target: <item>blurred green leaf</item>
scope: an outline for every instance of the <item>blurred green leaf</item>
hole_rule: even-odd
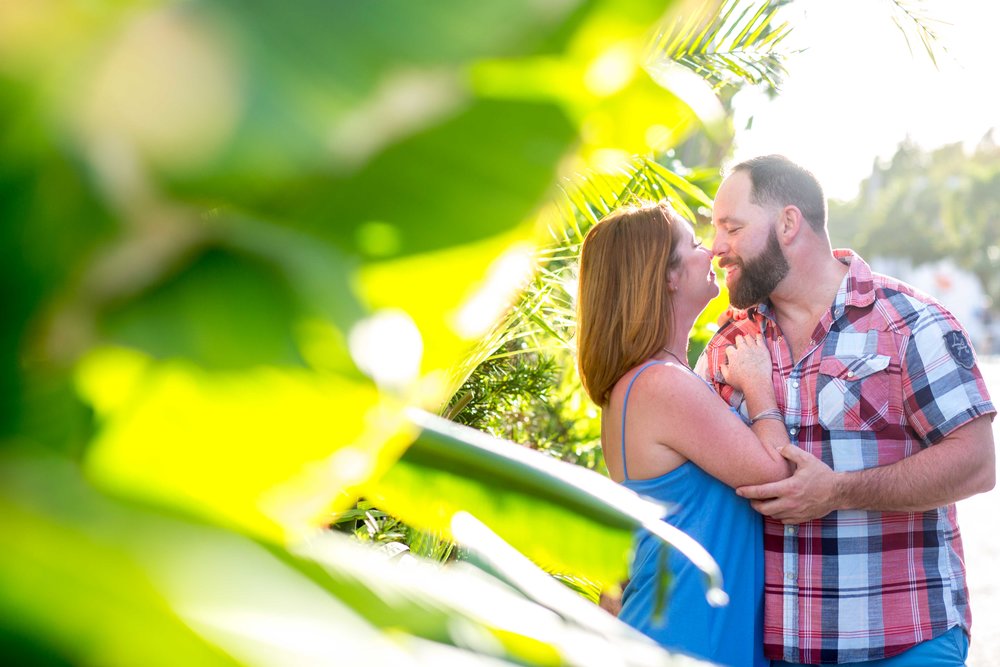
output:
[[[35,652],[78,665],[184,664],[189,665],[286,665],[306,662],[364,664],[436,664],[444,655],[462,664],[497,664],[501,659],[529,665],[668,665],[676,663],[652,642],[581,600],[556,614],[468,566],[433,567],[413,560],[405,565],[382,560],[372,551],[333,534],[317,535],[291,553],[209,527],[101,496],[87,485],[72,466],[55,458],[7,454],[0,459],[0,518],[2,553],[0,600],[9,633],[16,633],[15,648],[50,647]],[[68,551],[77,557],[70,562],[63,557]]]
[[[335,535],[324,535],[295,550],[298,560],[293,562],[301,571],[351,605],[372,624],[388,632],[403,630],[420,639],[453,645],[520,664],[541,665],[672,665],[681,663],[645,637],[584,600],[567,601],[547,587],[535,598],[526,597],[509,583],[512,571],[522,585],[527,580],[537,584],[541,580],[558,587],[547,575],[530,564],[519,560],[500,581],[461,561],[438,569],[414,558],[394,568]],[[491,550],[494,560],[512,566],[510,552]],[[463,529],[462,534],[483,544],[481,535]],[[554,610],[546,606],[559,598]]]
[[[186,625],[120,542],[139,522],[123,523],[114,514],[106,501],[85,490],[67,463],[55,459],[23,460],[6,455],[0,463],[0,605],[6,630],[22,637],[20,643],[39,644],[73,665],[232,665],[237,663],[217,648],[205,642]]]
[[[11,294],[1,374],[3,432],[80,457],[87,484],[69,462],[0,456],[0,610],[18,620],[0,640],[26,655],[71,664],[285,664],[334,660],[355,664],[674,664],[644,641],[569,602],[556,615],[467,566],[407,572],[333,539],[302,544],[357,498],[364,484],[403,520],[448,534],[454,514],[467,509],[542,564],[617,583],[634,530],[641,525],[701,559],[697,549],[657,519],[661,510],[601,478],[523,450],[458,431],[427,416],[407,417],[407,405],[438,409],[466,368],[460,362],[506,308],[529,274],[539,216],[559,177],[597,166],[592,185],[571,194],[567,243],[608,210],[646,187],[692,209],[706,202],[675,167],[637,177],[629,157],[681,141],[705,120],[641,72],[648,25],[665,9],[663,0],[446,1],[427,6],[402,0],[281,4],[260,0],[136,0],[112,3],[0,3],[0,193],[5,287]],[[570,344],[571,298],[553,289],[521,311],[530,328]],[[544,276],[570,284],[571,262],[564,248],[545,255]],[[498,570],[515,588],[534,589],[503,559]],[[480,344],[530,339],[504,331]]]
[[[194,3],[166,3],[164,8],[127,23],[103,59],[97,59],[88,77],[107,85],[99,91],[108,95],[132,82],[132,98],[124,109],[102,108],[103,116],[115,116],[152,163],[181,183],[206,180],[229,183],[229,188],[212,188],[215,193],[235,190],[241,182],[252,190],[270,188],[304,172],[352,170],[380,149],[462,108],[466,97],[461,68],[476,58],[523,55],[551,49],[566,37],[565,21],[586,6],[574,0],[553,5],[520,0],[508,3],[468,3],[452,0],[423,7],[399,0],[382,0],[362,4],[316,0],[290,5],[258,1],[205,0]],[[161,119],[156,136],[135,120],[153,102],[181,112]],[[173,134],[201,156],[197,161],[158,141],[165,131]],[[198,76],[181,77],[170,59],[157,59],[158,53],[170,53]],[[206,131],[202,146],[189,143],[183,127]],[[197,99],[207,101],[203,113],[194,106]]]
[[[416,405],[435,410],[457,387],[442,375],[442,370],[452,368],[468,355],[468,351],[491,326],[499,314],[504,312],[515,298],[520,287],[529,277],[532,266],[529,244],[523,238],[531,232],[522,228],[511,233],[464,245],[453,246],[440,251],[368,265],[359,272],[360,294],[373,310],[402,308],[420,329],[422,341],[422,369],[438,387],[424,386],[425,395],[412,397]]]
[[[221,198],[254,215],[298,228],[343,250],[377,261],[407,254],[416,254],[485,239],[521,225],[541,202],[555,176],[556,165],[574,143],[573,127],[556,107],[546,104],[481,100],[452,118],[388,147],[357,172],[344,178],[331,172],[298,169],[294,177],[247,188],[247,181],[235,180],[229,185],[213,182],[210,176],[181,188],[185,194]],[[379,225],[388,242],[371,242],[372,225]]]
[[[207,368],[233,369],[265,363],[277,365],[297,365],[302,364],[295,349],[293,304],[287,284],[273,271],[257,262],[215,250],[209,250],[196,259],[179,275],[158,286],[143,297],[107,314],[104,321],[112,342],[144,350],[158,358],[184,358]]]
[[[44,343],[31,339],[41,326],[45,315],[44,304],[68,282],[74,280],[80,266],[92,252],[114,233],[115,227],[106,206],[88,186],[85,167],[61,152],[58,140],[48,133],[38,91],[23,82],[0,76],[0,221],[0,284],[3,290],[3,326],[0,330],[0,437],[10,435],[25,427],[23,419],[33,419],[22,392],[33,391],[26,377],[25,359],[35,359]]]
[[[636,529],[645,528],[678,549],[706,574],[706,594],[723,585],[717,564],[698,544],[661,520],[668,508],[642,498],[600,474],[543,455],[425,413],[410,410],[408,415],[423,430],[397,463],[365,488],[365,497],[387,511],[416,526],[449,536],[454,515],[464,509],[486,524],[505,541],[546,568],[587,577],[610,587],[626,579],[627,558]],[[546,535],[559,535],[558,539],[540,539]]]
[[[97,412],[99,431],[86,459],[87,473],[105,489],[174,507],[281,543],[310,531],[327,511],[353,503],[351,489],[392,462],[413,435],[402,419],[401,408],[379,396],[373,385],[297,369],[262,366],[238,371],[210,371],[180,360],[158,362],[136,351],[109,349],[94,351],[82,362],[77,378],[80,393]]]

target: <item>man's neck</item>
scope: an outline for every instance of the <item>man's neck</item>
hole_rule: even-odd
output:
[[[813,262],[804,262],[793,268],[771,296],[771,303],[779,323],[783,326],[806,327],[815,326],[819,321],[823,313],[829,310],[849,268],[829,254]]]

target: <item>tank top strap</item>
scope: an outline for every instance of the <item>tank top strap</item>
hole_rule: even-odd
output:
[[[647,369],[655,365],[664,363],[660,361],[652,361],[641,367],[632,378],[627,386],[626,392],[623,403],[622,414],[621,440],[622,460],[624,479],[629,480],[626,456],[625,443],[625,432],[626,418],[628,399],[633,385],[637,378]]]
[[[626,417],[628,400],[632,386],[641,373],[651,366],[664,363],[661,361],[653,361],[643,365],[630,381],[627,387],[622,410],[621,442],[623,471],[625,480],[629,480],[626,455],[625,434]],[[749,426],[751,421],[742,415],[737,407],[733,406],[727,406],[729,410],[743,421],[745,425]],[[685,369],[690,373],[704,382],[714,394],[716,389],[703,377],[691,369]]]
[[[703,377],[694,371],[689,369],[693,375],[701,380],[711,389],[713,393],[716,393],[714,386],[707,380]]]

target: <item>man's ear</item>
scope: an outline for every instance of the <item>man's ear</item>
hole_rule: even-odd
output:
[[[780,240],[786,245],[791,243],[799,234],[806,222],[799,208],[793,205],[787,205],[782,210],[778,222],[778,235]]]

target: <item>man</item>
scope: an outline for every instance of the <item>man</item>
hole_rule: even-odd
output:
[[[941,305],[906,284],[874,273],[853,251],[831,249],[826,227],[826,205],[823,190],[812,174],[781,156],[764,156],[738,164],[721,185],[715,202],[713,251],[726,271],[732,306],[745,311],[721,328],[704,352],[698,367],[731,405],[741,406],[742,396],[723,383],[719,368],[737,335],[762,332],[773,356],[775,392],[792,442],[781,453],[797,467],[788,480],[738,489],[765,518],[765,653],[778,665],[879,661],[878,665],[964,665],[971,622],[962,549],[953,503],[994,487],[995,457],[991,423],[995,412],[964,329]]]

